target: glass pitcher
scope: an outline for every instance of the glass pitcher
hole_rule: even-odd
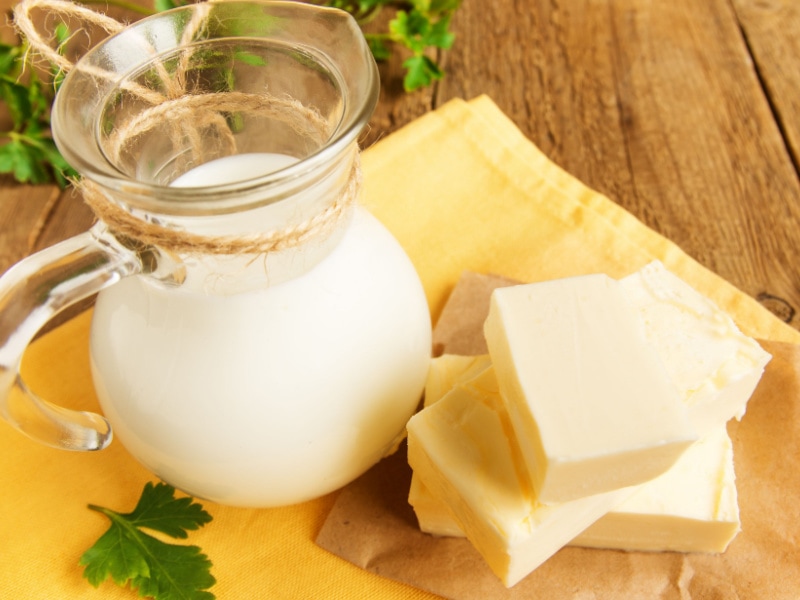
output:
[[[285,505],[320,496],[351,481],[396,447],[420,398],[430,359],[431,323],[424,292],[412,264],[392,235],[355,200],[360,186],[357,139],[378,101],[378,72],[358,26],[347,13],[297,2],[210,2],[176,9],[137,22],[87,52],[65,78],[53,107],[53,135],[66,160],[82,174],[85,195],[100,219],[89,231],[21,261],[0,278],[0,409],[4,418],[30,437],[52,446],[76,450],[102,450],[114,434],[134,457],[165,481],[192,495],[242,507]],[[104,416],[67,410],[35,396],[18,374],[23,351],[35,334],[56,312],[98,291],[89,340],[93,381]]]

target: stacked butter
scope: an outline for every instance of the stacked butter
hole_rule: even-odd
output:
[[[600,274],[495,289],[484,331],[490,355],[475,357],[445,355],[433,360],[426,390],[425,407],[408,424],[408,459],[414,473],[409,498],[423,530],[436,535],[466,535],[507,587],[514,585],[566,544],[631,550],[723,552],[739,530],[732,446],[725,427],[729,419],[741,417],[770,357],[711,302],[656,262],[619,281]]]

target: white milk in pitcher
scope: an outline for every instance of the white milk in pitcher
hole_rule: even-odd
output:
[[[265,276],[261,288],[234,294],[207,293],[199,286],[165,287],[141,275],[125,279],[99,294],[94,313],[91,342],[92,372],[103,410],[111,422],[118,441],[159,477],[192,495],[222,503],[246,506],[274,506],[295,503],[323,495],[353,480],[395,447],[420,398],[429,363],[432,332],[426,299],[413,265],[391,234],[366,210],[359,206],[336,248],[301,276],[274,284]],[[270,161],[272,171],[286,164],[281,158],[239,156],[201,166],[177,181],[179,185],[197,185],[253,176],[253,161]]]

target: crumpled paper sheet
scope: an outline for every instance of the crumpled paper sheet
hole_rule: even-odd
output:
[[[341,492],[317,538],[318,545],[367,570],[455,600],[532,599],[708,599],[796,599],[800,594],[800,346],[786,343],[762,341],[763,347],[773,356],[741,422],[731,421],[729,428],[734,447],[742,531],[722,555],[628,552],[567,547],[558,552],[519,584],[506,590],[466,539],[434,537],[420,532],[407,498],[411,473],[404,450],[386,459]],[[492,288],[510,283],[510,279],[465,273],[446,304],[433,335],[438,353],[478,354],[485,351],[480,331]]]

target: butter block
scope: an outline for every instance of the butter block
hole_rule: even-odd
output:
[[[449,354],[444,354],[431,360],[425,386],[424,405],[426,407],[434,404],[461,383],[467,382],[492,365],[488,355],[469,356]],[[414,510],[417,517],[420,530],[427,533],[440,536],[463,537],[463,533],[452,518],[446,505],[431,495],[416,473],[412,472],[408,501]]]
[[[451,512],[446,503],[434,496],[416,473],[413,471],[407,500],[414,510],[420,531],[436,536],[449,537],[465,537],[463,531],[453,517]]]
[[[572,541],[571,545],[588,547],[646,551],[671,551],[717,553],[724,552],[740,530],[740,524],[734,468],[732,443],[723,425],[693,445],[668,472],[639,487],[631,497],[590,526]]]
[[[431,358],[424,394],[424,408],[433,405],[458,385],[466,382],[478,375],[492,364],[488,355],[471,356],[447,354]],[[464,537],[463,532],[453,518],[446,504],[433,496],[422,482],[416,472],[412,471],[408,500],[414,511],[421,531],[437,536]]]
[[[698,437],[690,422],[686,408],[652,345],[646,341],[641,321],[626,300],[620,283],[604,275],[597,274],[497,289],[493,292],[484,332],[502,394],[538,498],[542,503],[560,503],[642,483],[664,473]]]
[[[460,383],[466,382],[482,372],[491,365],[491,360],[488,355],[469,356],[449,354],[444,354],[431,359],[424,392],[424,406],[431,405],[440,399]]]
[[[744,415],[747,403],[760,379],[771,356],[760,347],[756,341],[742,333],[731,318],[711,301],[678,277],[667,270],[661,262],[655,261],[619,281],[628,300],[639,314],[643,323],[646,337],[657,350],[668,373],[681,391],[692,422],[699,435],[703,436],[734,418],[740,419]]]
[[[692,445],[666,473],[634,489],[632,496],[599,518],[568,544],[574,546],[637,551],[663,551],[720,553],[725,551],[741,530],[731,441],[724,426]],[[412,483],[412,491],[409,497],[423,531],[433,535],[456,537],[464,537],[464,533],[444,503],[434,496],[417,477]]]
[[[546,560],[598,518],[630,495],[631,490],[617,490],[556,505],[545,505],[536,500],[520,450],[514,440],[511,424],[503,410],[495,375],[489,368],[476,378],[458,386],[437,402],[416,414],[408,423],[408,460],[421,484],[448,509],[454,522],[463,532],[506,586],[514,585]]]

